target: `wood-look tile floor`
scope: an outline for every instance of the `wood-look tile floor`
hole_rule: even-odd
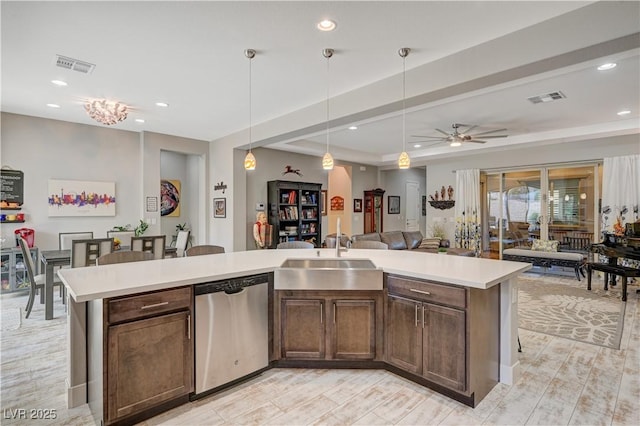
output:
[[[268,425],[477,425],[636,425],[640,423],[640,299],[631,286],[620,351],[523,330],[519,331],[524,350],[520,356],[523,373],[521,379],[512,386],[498,384],[475,410],[385,371],[348,370],[273,369],[237,387],[182,406],[145,421],[141,425],[238,425],[245,424]],[[69,410],[65,408],[66,336],[64,307],[56,296],[55,320],[43,321],[43,307],[37,301],[30,319],[22,319],[22,326],[16,330],[3,330],[0,345],[0,423],[4,425],[32,423],[49,424],[94,425],[87,405]],[[9,418],[19,409],[56,409],[56,419],[36,422]],[[2,310],[26,305],[26,297],[4,296],[0,300]]]

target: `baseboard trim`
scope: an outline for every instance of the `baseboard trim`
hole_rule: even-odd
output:
[[[521,376],[522,371],[521,370],[521,366],[519,360],[513,365],[511,366],[500,364],[500,382],[508,385],[512,385],[518,381]]]
[[[69,409],[78,407],[87,403],[87,388],[86,383],[74,386],[70,386],[68,379],[65,379],[65,383],[67,390],[67,407]]]

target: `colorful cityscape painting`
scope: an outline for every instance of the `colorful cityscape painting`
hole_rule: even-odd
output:
[[[49,216],[115,216],[116,210],[115,182],[103,182],[60,180],[56,180],[50,179],[48,183],[48,210]]]

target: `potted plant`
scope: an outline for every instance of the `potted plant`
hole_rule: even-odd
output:
[[[148,229],[149,225],[145,221],[141,219],[139,224],[138,225],[134,230],[135,234],[135,236],[139,236],[143,235],[146,230]]]
[[[445,247],[439,247],[437,251],[439,255],[440,254],[447,254],[447,248]]]
[[[446,232],[445,228],[443,224],[439,222],[434,222],[430,229],[431,234],[433,238],[440,238],[441,242],[441,248],[446,248],[450,245],[449,241],[446,237]]]

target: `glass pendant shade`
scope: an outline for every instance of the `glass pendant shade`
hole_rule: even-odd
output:
[[[334,166],[334,161],[332,155],[328,152],[326,152],[323,157],[322,161],[323,169],[326,170],[332,170]]]
[[[407,152],[403,151],[400,155],[398,159],[398,165],[399,169],[408,169],[410,166],[410,158]]]
[[[244,162],[244,168],[247,170],[255,170],[256,166],[256,161],[255,157],[250,150],[245,157]]]

